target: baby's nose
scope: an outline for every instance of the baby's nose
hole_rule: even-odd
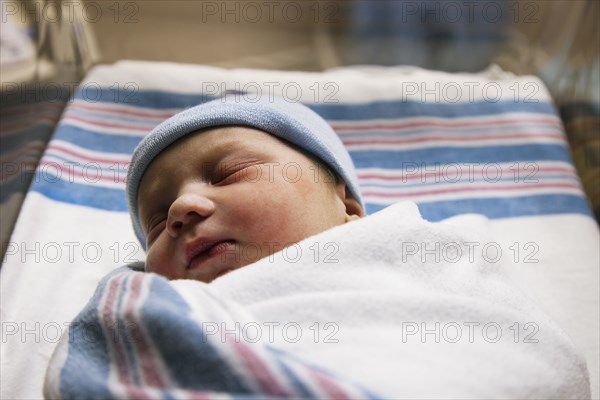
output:
[[[209,198],[193,193],[188,193],[179,196],[170,206],[167,219],[166,229],[171,236],[176,237],[185,226],[196,223],[209,217],[215,211],[215,205]]]

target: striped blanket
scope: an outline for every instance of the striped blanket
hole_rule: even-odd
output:
[[[93,294],[100,279],[121,265],[145,260],[145,254],[137,242],[127,214],[124,191],[126,171],[133,147],[159,122],[185,108],[218,97],[223,90],[246,90],[246,96],[277,94],[292,101],[303,102],[327,119],[345,143],[357,168],[361,187],[370,215],[406,198],[415,202],[424,218],[433,222],[468,212],[484,214],[507,243],[503,253],[513,255],[517,283],[543,304],[588,357],[593,387],[597,389],[599,328],[595,317],[598,313],[598,231],[573,166],[561,124],[545,88],[536,77],[517,77],[493,67],[479,74],[451,74],[406,67],[339,68],[319,73],[255,70],[230,70],[199,66],[128,61],[93,68],[68,104],[32,178],[18,221],[7,245],[0,276],[3,326],[1,398],[36,398],[41,396],[42,376],[59,337]]]
[[[124,267],[114,272],[104,279],[87,309],[74,321],[62,345],[49,366],[45,392],[45,398],[159,399],[164,398],[198,399],[227,398],[301,398],[324,399],[375,398],[373,394],[357,383],[304,361],[296,355],[259,342],[254,336],[250,341],[241,340],[242,332],[240,321],[233,318],[220,301],[198,287],[200,303],[188,303],[166,280]],[[262,328],[256,321],[249,327],[246,322],[243,329]]]
[[[484,254],[467,251],[466,243],[488,243],[490,233],[484,217],[466,215],[438,224],[422,220],[414,203],[404,201],[361,220],[342,225],[312,237],[234,273],[226,275],[209,284],[189,280],[169,281],[157,275],[121,268],[103,279],[91,301],[69,327],[49,364],[45,388],[45,398],[159,399],[272,398],[343,399],[486,398],[589,399],[589,380],[585,363],[565,334],[506,279],[503,260],[490,261]],[[443,257],[430,254],[436,245],[448,249]],[[316,255],[315,248],[326,250],[328,246],[338,249]],[[426,247],[430,255],[422,257]]]
[[[200,92],[184,93],[141,90],[130,75],[122,78],[124,87],[106,87],[108,82],[85,83],[68,107],[41,163],[41,171],[58,179],[40,179],[31,189],[55,200],[114,211],[126,211],[123,193],[126,170],[130,155],[141,138],[160,122],[183,109],[214,98],[206,89],[212,82],[220,88],[254,88],[260,96],[268,96],[267,88],[293,88],[279,94],[291,101],[301,101],[296,92],[307,98],[306,104],[329,121],[347,147],[356,167],[369,214],[405,198],[418,203],[425,218],[435,221],[464,212],[480,213],[492,218],[564,213],[591,214],[571,159],[561,122],[541,82],[533,77],[508,78],[490,87],[490,82],[465,79],[461,82],[446,74],[446,81],[428,83],[419,79],[399,81],[387,100],[359,95],[360,90],[341,83],[352,78],[339,78],[333,72],[312,81],[309,73],[297,82],[250,80],[227,81],[227,74],[213,78],[209,76],[197,86]],[[314,102],[319,90],[321,98]]]

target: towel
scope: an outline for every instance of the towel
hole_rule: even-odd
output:
[[[589,379],[585,361],[562,330],[523,293],[514,286],[502,268],[506,257],[490,236],[486,218],[469,214],[433,224],[422,219],[415,204],[403,201],[370,216],[323,232],[208,284],[189,280],[169,281],[156,275],[123,268],[108,275],[59,343],[49,365],[43,394],[50,398],[213,398],[217,397],[274,398],[534,398],[557,399],[590,398]]]

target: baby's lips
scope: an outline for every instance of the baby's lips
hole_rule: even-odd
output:
[[[207,259],[224,252],[230,249],[233,245],[234,241],[229,239],[213,239],[199,238],[187,244],[185,249],[187,269],[189,269],[197,267]]]
[[[184,251],[186,264],[189,265],[193,258],[205,251],[219,241],[218,239],[201,237],[188,242],[184,246]]]

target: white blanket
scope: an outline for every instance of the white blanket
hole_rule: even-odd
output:
[[[488,220],[476,215],[456,217],[441,223],[430,223],[422,220],[414,203],[398,203],[367,218],[331,229],[208,284],[182,280],[169,283],[179,294],[177,301],[166,295],[157,303],[153,297],[166,291],[142,290],[136,308],[125,306],[117,321],[141,325],[147,347],[164,378],[153,381],[172,383],[158,387],[172,395],[201,389],[187,387],[169,377],[209,360],[187,358],[177,365],[167,360],[165,343],[157,340],[169,328],[168,339],[176,344],[189,339],[189,330],[176,329],[166,323],[156,335],[150,321],[183,298],[192,311],[179,316],[199,326],[224,355],[223,347],[239,340],[292,356],[295,360],[354,384],[377,398],[570,398],[590,398],[589,378],[585,362],[565,333],[525,295],[515,287],[505,273],[506,255],[489,234]],[[47,395],[67,397],[60,382],[77,382],[85,391],[99,376],[73,361],[93,362],[96,342],[89,345],[76,333],[64,337],[50,364],[46,385]],[[122,367],[113,356],[108,360],[111,379],[102,393],[119,398]],[[106,305],[97,304],[109,287],[102,289],[75,321],[90,324],[89,315],[104,314]],[[283,378],[278,387],[291,393],[296,384]],[[250,393],[257,396],[270,394],[257,389]],[[202,347],[207,341],[198,336],[197,344]],[[266,368],[275,368],[282,363],[274,361]],[[137,390],[149,390],[147,381]],[[146,281],[154,279],[152,274],[143,274]],[[145,354],[138,354],[134,359],[143,360]],[[159,303],[156,313],[148,312]],[[243,368],[234,363],[231,368]]]

